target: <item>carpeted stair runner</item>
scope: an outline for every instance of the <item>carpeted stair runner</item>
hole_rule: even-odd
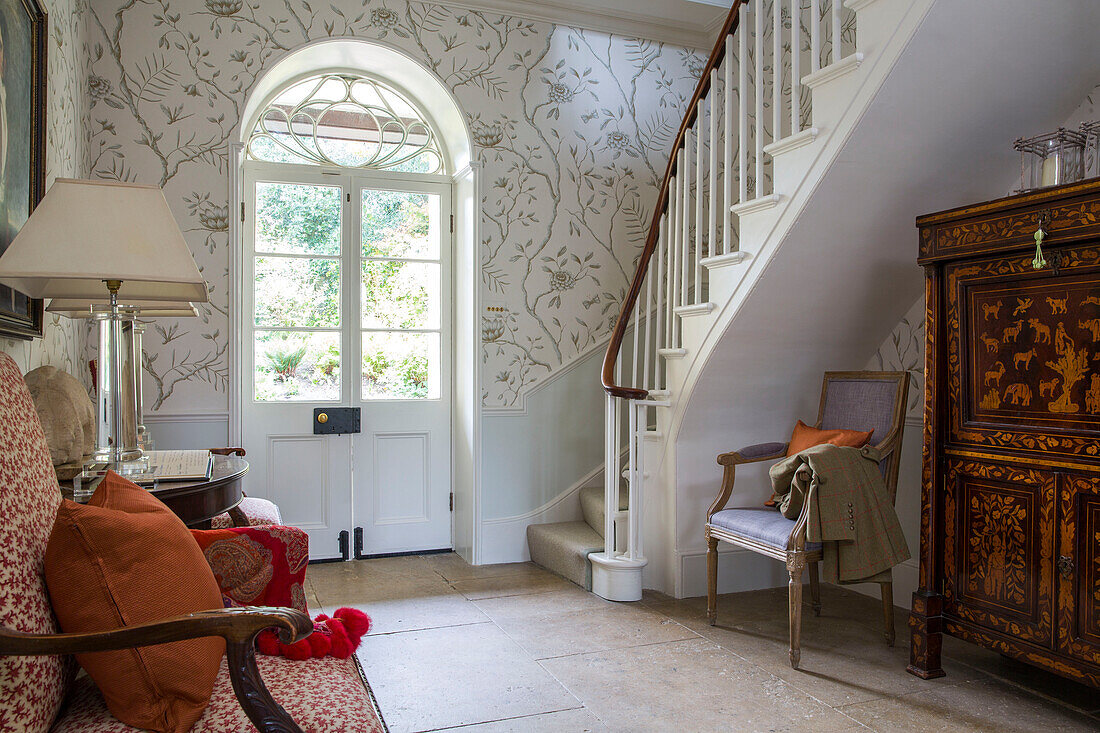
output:
[[[568,579],[587,590],[591,590],[591,567],[588,557],[589,553],[604,550],[603,536],[605,499],[603,486],[581,488],[580,497],[583,521],[577,521],[530,525],[526,528],[531,561]],[[624,486],[620,491],[620,511],[628,507],[628,493]]]

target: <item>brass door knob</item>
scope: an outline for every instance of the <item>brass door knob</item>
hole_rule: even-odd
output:
[[[327,413],[322,412],[317,415],[317,422],[322,424],[327,423],[328,419],[329,419]]]

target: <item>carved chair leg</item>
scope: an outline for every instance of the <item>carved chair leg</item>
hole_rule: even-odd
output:
[[[792,668],[798,669],[800,661],[800,641],[802,610],[802,582],[803,566],[792,567],[789,563],[789,634],[790,638],[789,659]]]
[[[821,612],[819,563],[815,561],[809,564],[809,580],[812,604],[812,609],[815,616],[820,616]]]
[[[717,598],[718,554],[717,552],[718,542],[717,538],[707,536],[707,617],[709,622],[712,626],[716,624],[717,608],[716,610]]]
[[[272,697],[266,687],[257,669],[253,638],[242,642],[227,641],[226,647],[228,668],[236,697],[249,719],[261,733],[302,733],[301,729],[287,712]]]
[[[891,647],[894,645],[895,639],[894,606],[893,601],[892,580],[881,583],[881,595],[883,608],[884,626],[884,637],[887,645]]]

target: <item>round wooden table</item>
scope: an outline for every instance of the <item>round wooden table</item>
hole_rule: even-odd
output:
[[[228,511],[235,526],[247,526],[248,522],[237,507],[243,497],[243,478],[249,467],[247,461],[240,456],[215,454],[211,479],[203,481],[181,481],[157,483],[148,490],[164,503],[192,529],[209,529],[212,518]]]

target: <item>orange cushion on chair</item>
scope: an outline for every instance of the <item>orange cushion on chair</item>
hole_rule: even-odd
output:
[[[793,456],[811,447],[825,443],[841,446],[859,448],[868,444],[873,434],[873,430],[865,432],[845,429],[823,430],[808,426],[799,420],[794,428],[786,455]]]
[[[200,549],[183,522],[150,493],[110,471],[86,506],[65,500],[58,512],[45,555],[45,574],[50,597],[62,630],[69,633],[102,631],[165,619],[173,616],[223,607],[217,582]],[[102,692],[111,713],[119,720],[130,725],[164,733],[182,733],[189,730],[207,707],[224,651],[224,641],[216,636],[124,650],[75,655]]]

